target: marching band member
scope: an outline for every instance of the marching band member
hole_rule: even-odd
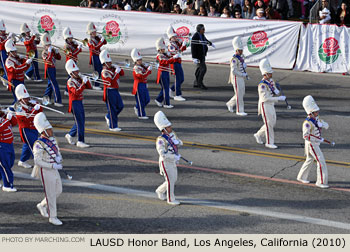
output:
[[[157,84],[161,84],[161,90],[156,99],[155,98],[155,103],[160,107],[169,108],[173,108],[174,106],[170,104],[169,87],[170,77],[169,70],[171,69],[169,65],[170,64],[174,63],[176,59],[180,58],[180,54],[176,54],[172,57],[165,52],[165,45],[164,40],[163,38],[159,38],[156,42],[156,47],[158,52],[157,56],[157,60],[159,63],[158,73],[157,78]]]
[[[172,65],[175,72],[175,84],[172,85],[170,91],[170,97],[174,98],[174,100],[179,101],[185,101],[186,99],[182,97],[182,95],[181,86],[184,81],[184,74],[183,69],[181,63],[181,57],[178,57]],[[180,54],[186,50],[186,43],[185,39],[181,44],[181,42],[177,37],[177,35],[174,30],[172,26],[169,26],[168,30],[167,31],[167,35],[169,39],[168,47],[168,51],[172,57],[173,55]],[[173,92],[175,92],[175,96],[174,97]]]
[[[7,114],[0,110],[0,171],[1,175],[0,180],[2,179],[4,184],[2,190],[8,192],[15,192],[18,190],[13,186],[14,178],[13,173],[11,169],[13,166],[15,159],[15,154],[13,144],[13,135],[12,128],[17,124],[17,120],[15,116],[8,112]],[[1,188],[1,183],[0,186]]]
[[[34,117],[34,124],[37,130],[41,135],[35,143],[34,146],[34,157],[35,165],[32,173],[32,177],[40,178],[44,189],[45,197],[41,202],[37,204],[37,208],[42,216],[49,219],[49,222],[54,225],[62,225],[62,222],[57,217],[57,207],[56,202],[62,191],[62,185],[61,178],[57,170],[62,170],[62,156],[59,150],[56,139],[53,135],[53,130],[51,125],[44,113],[41,112]]]
[[[72,32],[71,31],[69,27],[65,27],[63,31],[63,35],[65,42],[64,49],[66,52],[66,63],[69,59],[73,59],[75,62],[76,64],[78,61],[78,55],[81,51],[82,53],[82,45],[77,43],[73,38]],[[67,95],[68,95],[68,93],[67,86],[66,86],[64,94]],[[69,75],[68,80],[70,77]]]
[[[8,90],[13,92],[14,100],[14,104],[17,100],[15,93],[15,87],[21,83],[24,83],[24,73],[30,66],[32,62],[32,59],[25,59],[21,57],[17,54],[17,49],[12,39],[10,39],[5,43],[5,47],[8,54],[8,57],[5,64],[8,77],[8,81],[12,83],[13,85],[14,86],[8,85]]]
[[[233,107],[236,106],[236,114],[240,116],[245,116],[248,114],[244,112],[244,104],[243,97],[245,93],[245,83],[244,78],[247,77],[246,68],[246,64],[244,63],[243,52],[243,45],[240,37],[238,36],[232,40],[232,42],[235,53],[231,59],[230,64],[230,77],[228,82],[232,84],[235,93],[233,97],[226,103],[228,110],[233,113],[234,112]]]
[[[303,123],[303,137],[305,141],[305,149],[306,159],[300,170],[300,171],[297,177],[297,180],[303,183],[307,183],[311,182],[307,180],[309,173],[315,160],[317,163],[317,177],[316,186],[322,188],[328,188],[328,174],[327,167],[324,156],[320,148],[320,144],[325,140],[321,136],[321,129],[329,129],[329,124],[319,118],[319,110],[320,110],[312,96],[310,95],[303,98],[303,107],[307,114],[308,115],[306,119]]]
[[[45,61],[45,78],[48,77],[48,84],[44,94],[44,96],[48,96],[51,100],[52,91],[54,94],[55,100],[54,105],[58,107],[62,107],[63,106],[59,86],[56,79],[56,70],[55,63],[56,65],[56,60],[61,60],[61,56],[58,49],[53,47],[51,44],[51,39],[49,33],[44,33],[41,38],[41,41],[44,46],[44,49],[42,53],[42,57]]]
[[[30,96],[24,84],[19,84],[16,88],[15,92],[21,106],[21,111],[16,111],[16,113],[21,139],[23,143],[22,152],[18,165],[26,168],[31,168],[31,165],[26,162],[33,154],[33,143],[37,140],[38,136],[38,132],[35,128],[33,121],[35,114],[36,114],[42,111],[42,107],[35,101],[30,99]]]
[[[148,75],[150,75],[152,70],[152,66],[151,65],[147,67],[143,64],[142,63],[142,57],[138,49],[134,48],[131,52],[131,57],[135,64],[133,68],[134,85],[133,86],[132,94],[135,95],[136,105],[134,108],[135,112],[139,119],[146,119],[150,118],[146,116],[145,108],[150,101],[149,93],[147,87],[147,79]]]
[[[69,94],[69,107],[68,112],[72,112],[75,122],[69,133],[65,135],[66,140],[67,138],[68,143],[72,145],[75,144],[73,138],[78,132],[78,140],[75,146],[82,148],[90,147],[85,143],[84,139],[85,123],[85,115],[83,103],[83,91],[87,88],[92,89],[91,84],[87,77],[81,77],[79,71],[77,64],[71,59],[66,62],[65,66],[67,73],[72,77],[67,81],[67,85]]]
[[[32,51],[35,53],[35,59],[38,59],[38,56],[37,45],[40,44],[40,36],[39,34],[31,35],[31,31],[26,23],[25,23],[21,25],[20,30],[22,37],[23,35],[24,41],[24,46],[25,44],[27,54]],[[37,82],[42,82],[39,72],[38,62],[37,61],[33,61],[29,69],[26,71],[25,76],[29,81],[33,75],[34,73],[34,81]]]
[[[100,51],[102,46],[106,44],[107,44],[107,42],[102,35],[97,35],[97,30],[95,25],[91,22],[89,22],[87,26],[87,32],[90,36],[88,43],[89,48],[90,52],[90,60],[89,64],[91,65],[92,64],[94,68],[94,70],[98,72],[99,73],[99,77],[101,78],[102,66],[99,57]],[[95,82],[93,88],[93,89],[97,90],[101,90],[98,83]]]
[[[160,174],[164,176],[165,182],[157,188],[155,192],[160,200],[167,200],[168,204],[174,205],[178,205],[181,203],[175,199],[174,190],[177,179],[177,167],[176,165],[180,159],[181,155],[178,152],[178,146],[184,145],[181,140],[180,140],[172,129],[172,125],[165,115],[162,111],[158,111],[154,117],[154,122],[157,127],[161,131],[162,135],[157,138],[156,143],[156,148],[159,154],[159,162]]]
[[[5,43],[8,42],[6,41],[12,37],[7,35],[9,34],[6,34],[6,29],[5,24],[3,20],[0,20],[0,62],[2,67],[4,71],[4,75],[2,77],[7,80],[8,80],[7,75],[5,64],[7,57],[7,52],[5,48]],[[7,84],[5,81],[5,86],[7,86]]]
[[[118,66],[112,64],[112,60],[107,50],[103,50],[100,54],[99,58],[103,65],[102,76],[102,80],[104,81],[103,100],[106,104],[107,108],[107,113],[105,116],[106,121],[110,131],[114,131],[116,132],[122,130],[118,126],[118,116],[123,109],[124,105],[122,99],[118,90],[119,86],[119,80],[120,76],[124,76],[124,70]]]
[[[283,101],[287,98],[285,96],[281,96],[275,97],[279,94],[279,90],[275,87],[277,86],[272,78],[273,71],[267,58],[260,61],[259,67],[263,78],[260,82],[258,86],[259,99],[258,110],[258,115],[262,114],[262,118],[264,122],[264,124],[254,136],[258,144],[263,144],[261,138],[264,134],[266,136],[266,140],[265,147],[274,149],[278,148],[274,143],[274,127],[276,123],[276,114],[274,106],[274,103],[278,101]]]

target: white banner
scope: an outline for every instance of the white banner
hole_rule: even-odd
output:
[[[301,31],[300,42],[296,65],[294,69],[302,71],[306,70],[314,72],[326,72],[343,73],[349,70],[350,57],[349,52],[349,30],[345,27],[339,27],[335,25],[330,25],[310,24],[305,28],[303,27]]]
[[[63,46],[62,30],[69,25],[75,38],[83,39],[87,37],[86,30],[87,23],[91,21],[95,23],[99,32],[112,32],[112,36],[108,41],[107,49],[111,52],[129,56],[131,50],[135,47],[141,50],[142,55],[156,56],[155,41],[162,36],[166,37],[166,29],[171,24],[179,35],[187,37],[195,32],[196,25],[200,23],[204,24],[206,29],[206,37],[215,44],[216,50],[210,47],[207,57],[207,62],[220,63],[228,63],[233,53],[232,38],[237,35],[241,35],[246,46],[244,52],[248,65],[257,66],[261,58],[268,57],[272,66],[278,68],[291,69],[295,61],[298,34],[301,22],[240,20],[232,19],[202,17],[183,15],[162,14],[145,12],[137,12],[96,9],[51,5],[33,4],[1,1],[0,6],[0,16],[5,22],[8,32],[19,33],[20,24],[26,22],[32,31],[42,33],[46,30],[52,35],[53,45]],[[183,59],[191,60],[190,49],[185,52]]]

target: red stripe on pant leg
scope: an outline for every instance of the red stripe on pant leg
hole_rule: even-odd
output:
[[[236,101],[237,111],[240,112],[239,105],[238,91],[237,82],[236,75],[235,77],[235,82],[236,92],[235,93],[236,97]]]
[[[47,204],[47,208],[49,217],[50,217],[50,212],[48,200],[48,197],[47,197],[45,185],[44,178],[42,170],[42,168],[40,168],[41,170],[41,175],[44,191]]]
[[[265,112],[264,107],[264,102],[262,102],[262,107],[265,124],[267,133],[267,143],[270,144],[269,137],[269,131],[267,121]]]
[[[323,181],[322,167],[317,155],[312,145],[311,146],[311,142],[310,144],[311,148],[315,156],[317,161],[319,164],[320,168],[321,180],[322,184],[324,184]]]
[[[167,190],[169,202],[171,202],[172,201],[170,195],[170,181],[168,175],[164,166],[164,162],[162,161],[163,170],[166,176],[168,183],[168,189]]]

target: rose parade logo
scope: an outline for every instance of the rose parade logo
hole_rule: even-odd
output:
[[[38,26],[37,26],[39,33],[49,32],[50,36],[52,37],[54,34],[56,30],[56,28],[55,24],[52,19],[49,15],[43,15],[38,22]]]
[[[117,15],[111,14],[107,14],[100,19],[101,23],[98,23],[98,27],[102,27],[102,34],[108,44],[112,45],[113,43],[113,47],[109,48],[109,50],[117,49],[115,46],[120,47],[124,46],[128,38],[128,33],[126,25],[124,23],[122,18]]]
[[[178,28],[175,30],[175,34],[176,32],[178,39],[179,37],[182,41],[186,41],[187,42],[186,46],[188,47],[190,43],[190,38],[192,34],[191,35],[190,30],[189,28],[185,26],[182,26]]]
[[[108,43],[113,44],[118,43],[122,35],[122,33],[120,30],[119,24],[115,21],[113,20],[108,22],[107,22],[103,29],[102,33],[104,37]]]
[[[248,39],[247,42],[247,46],[250,53],[255,54],[259,54],[264,52],[269,45],[267,34],[265,31],[256,31],[258,32],[254,32]]]
[[[325,40],[321,45],[318,50],[318,55],[321,60],[327,64],[331,64],[335,62],[338,58],[341,53],[340,47],[338,41],[334,37],[330,37],[326,39]]]
[[[56,35],[56,39],[59,39],[61,35],[61,24],[60,20],[57,19],[55,12],[52,11],[48,9],[39,9],[34,15],[32,20],[31,27],[34,30],[38,29],[36,30],[41,34],[47,32],[49,33],[51,38],[53,38],[55,34]]]

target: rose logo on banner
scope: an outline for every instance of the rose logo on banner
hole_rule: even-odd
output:
[[[255,54],[259,54],[265,51],[269,44],[267,33],[264,31],[256,31],[258,32],[254,32],[248,39],[247,42],[247,46],[250,53]]]
[[[52,37],[54,34],[56,30],[56,28],[55,24],[52,19],[49,15],[44,15],[43,17],[42,15],[38,22],[38,29],[39,33],[49,32],[50,36]]]
[[[176,31],[175,31],[178,37],[179,38],[183,40],[181,41],[185,41],[187,42],[186,46],[188,47],[190,42],[189,36],[191,36],[190,31],[190,29],[189,28],[185,26],[182,26],[178,28],[177,27]]]
[[[331,64],[335,62],[338,58],[341,53],[340,47],[338,41],[333,37],[329,37],[323,42],[319,48],[318,53],[319,58],[324,62],[327,64]]]
[[[112,20],[112,21],[107,22],[105,26],[103,27],[103,31],[102,33],[104,37],[108,43],[113,44],[118,43],[120,39],[122,34],[120,30],[119,24],[116,21]]]

